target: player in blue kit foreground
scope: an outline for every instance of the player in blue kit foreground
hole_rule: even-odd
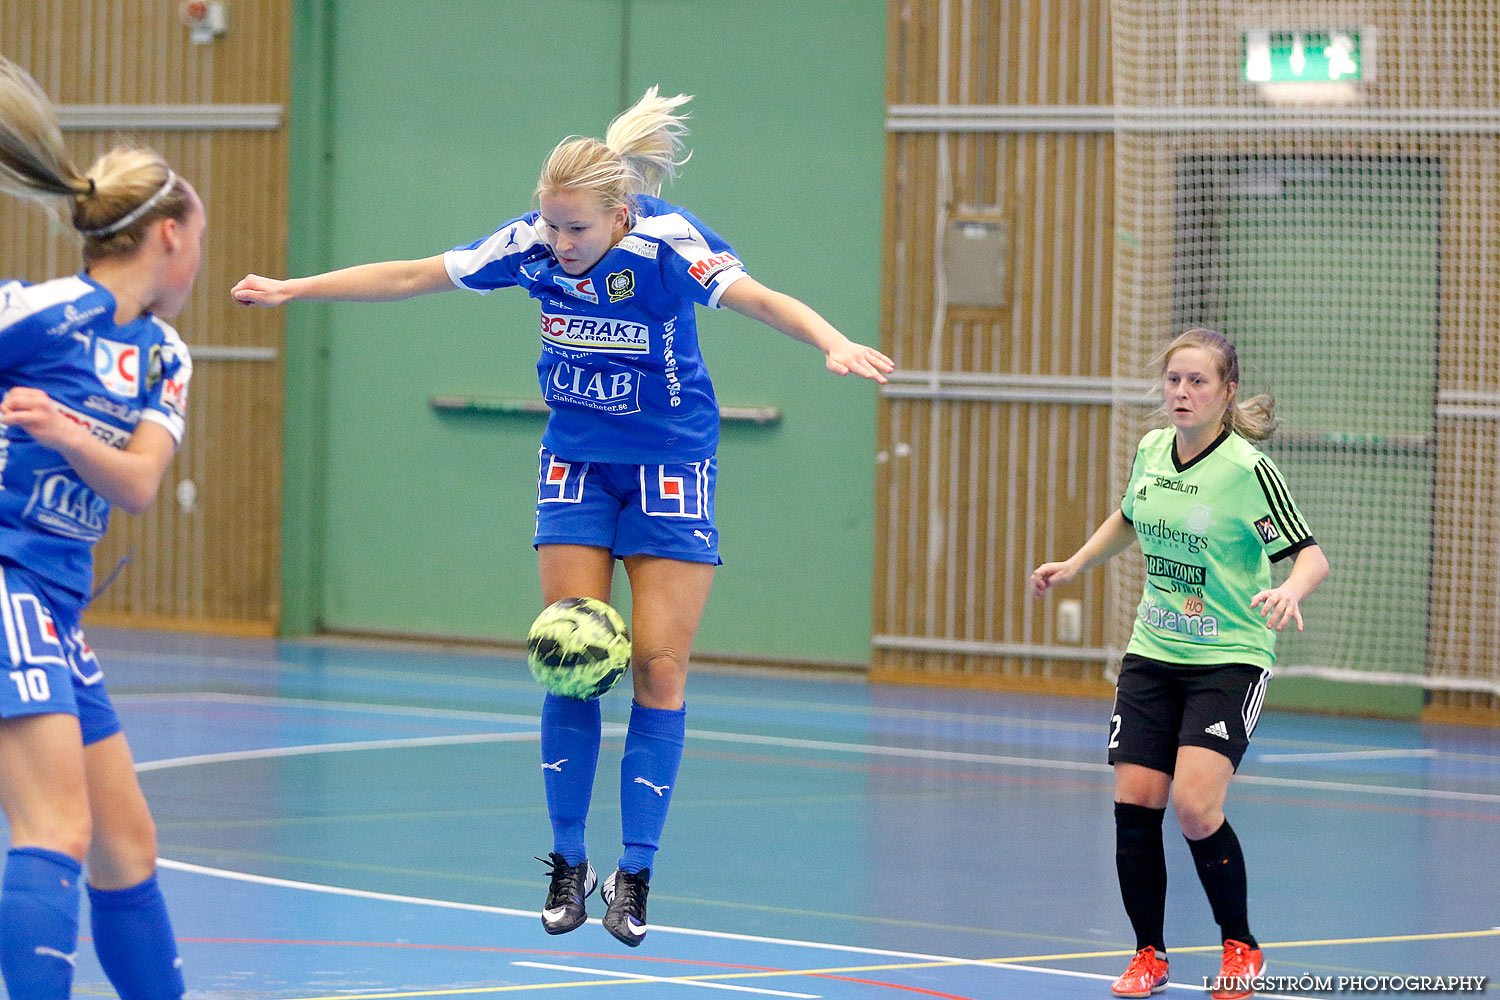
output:
[[[1137,938],[1137,953],[1111,991],[1118,997],[1144,997],[1166,990],[1169,979],[1163,929],[1167,874],[1161,827],[1169,794],[1224,941],[1221,971],[1211,995],[1215,1000],[1238,1000],[1250,996],[1266,965],[1248,923],[1246,874],[1242,849],[1222,811],[1231,779],[1249,744],[1271,672],[1276,634],[1289,623],[1304,627],[1299,604],[1325,579],[1329,567],[1275,465],[1250,443],[1271,435],[1274,407],[1269,395],[1238,403],[1239,365],[1234,347],[1218,332],[1198,328],[1182,334],[1167,347],[1162,362],[1163,409],[1172,426],[1148,433],[1140,442],[1121,505],[1068,561],[1044,563],[1032,572],[1028,586],[1035,597],[1140,542],[1146,565],[1146,583],[1118,680],[1107,755],[1114,768],[1117,868],[1124,904]],[[1293,558],[1288,579],[1272,587],[1269,563]]]
[[[22,197],[65,199],[83,243],[84,272],[38,284],[0,280],[0,609],[7,677],[0,679],[0,799],[12,833],[0,899],[0,969],[11,997],[50,1000],[69,996],[77,947],[80,864],[87,860],[93,944],[104,971],[123,1000],[169,1000],[185,992],[175,940],[156,879],[156,830],[135,773],[132,755],[78,620],[92,589],[92,547],[104,533],[112,506],[137,514],[149,506],[183,436],[190,359],[176,331],[162,320],[180,312],[197,276],[206,216],[194,189],[150,150],[116,148],[81,173],[70,163],[51,104],[24,71],[0,57],[0,188]]]
[[[606,929],[626,945],[637,946],[646,933],[646,894],[682,753],[685,728],[684,692],[690,650],[719,560],[714,504],[719,417],[715,395],[698,347],[695,306],[728,307],[822,350],[828,370],[884,382],[893,362],[875,349],[852,342],[805,304],[750,279],[732,247],[691,214],[655,196],[681,164],[685,96],[660,97],[655,88],[611,123],[604,140],[569,137],[551,152],[534,193],[540,208],[503,224],[494,234],[426,259],[367,264],[306,278],[276,281],[250,274],[232,290],[239,302],[275,306],[295,299],[384,301],[459,288],[480,292],[520,286],[541,305],[539,383],[551,411],[540,453],[535,537],[544,606],[572,596],[609,600],[615,558],[623,561],[631,586],[634,696],[620,776],[624,852],[604,888]],[[585,825],[601,741],[600,703],[546,695],[542,711],[542,769],[554,840],[550,887],[541,918],[548,933],[564,933],[582,925],[596,878],[585,847]]]

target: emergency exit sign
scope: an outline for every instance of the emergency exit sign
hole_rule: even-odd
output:
[[[1243,80],[1254,83],[1310,82],[1332,82],[1360,80],[1362,70],[1359,32],[1352,30],[1251,30],[1243,34],[1244,49]]]

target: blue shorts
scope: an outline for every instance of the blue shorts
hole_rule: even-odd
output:
[[[31,573],[10,564],[0,564],[0,614],[7,647],[0,653],[7,675],[0,684],[0,719],[54,713],[77,715],[86,746],[120,732],[121,726],[105,688],[103,672],[79,625],[79,609],[50,599]]]
[[[657,465],[564,461],[543,447],[540,456],[534,547],[550,543],[606,547],[617,559],[633,555],[648,555],[720,565],[713,507],[717,465],[715,457],[692,463]]]

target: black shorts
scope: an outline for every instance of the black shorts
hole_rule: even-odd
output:
[[[1123,658],[1110,725],[1108,763],[1132,763],[1173,775],[1178,748],[1185,746],[1205,747],[1227,756],[1236,770],[1245,752],[1259,716],[1271,672],[1264,668],[1247,664],[1199,665],[1171,664],[1127,653]]]

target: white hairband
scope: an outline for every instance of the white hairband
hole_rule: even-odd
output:
[[[171,190],[176,183],[177,175],[169,168],[164,185],[137,207],[115,222],[100,228],[80,231],[85,237],[96,238],[112,235],[137,221],[158,204]]]

